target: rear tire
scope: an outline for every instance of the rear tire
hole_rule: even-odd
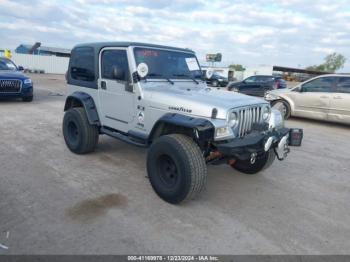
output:
[[[215,87],[218,87],[219,86],[219,82],[217,80],[213,80],[215,81],[212,81],[212,85]]]
[[[252,175],[257,173],[271,166],[276,157],[274,152],[272,148],[269,151],[260,156],[258,156],[254,164],[251,164],[250,159],[244,160],[237,160],[233,167],[235,169],[243,173]]]
[[[158,196],[167,202],[173,204],[178,204],[187,200],[192,199],[202,191],[205,186],[207,177],[207,170],[205,161],[201,151],[198,146],[190,137],[180,134],[174,134],[170,135],[164,135],[157,139],[150,147],[147,158],[147,170],[151,185]]]
[[[281,113],[285,120],[289,119],[291,115],[291,109],[290,105],[287,101],[283,100],[272,101],[272,107],[274,107],[281,112]]]
[[[85,154],[94,151],[98,142],[99,134],[98,127],[94,125],[90,125],[86,115],[84,108],[80,107],[71,108],[65,113],[63,121],[63,133],[66,144],[69,149],[73,152],[77,154]]]

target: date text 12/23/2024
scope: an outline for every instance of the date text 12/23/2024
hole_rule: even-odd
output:
[[[174,255],[156,256],[149,255],[147,256],[128,256],[127,259],[129,261],[219,261],[219,258],[216,256],[209,256],[205,255],[191,256],[193,255],[187,256],[178,256]]]

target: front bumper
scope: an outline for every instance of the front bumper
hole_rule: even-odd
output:
[[[278,157],[281,160],[285,158],[289,151],[288,146],[300,146],[303,137],[303,133],[301,129],[280,128],[274,130],[262,132],[253,132],[247,135],[242,138],[237,138],[229,141],[217,142],[213,144],[217,149],[224,157],[237,159],[244,160],[251,158],[252,154],[261,155],[271,149],[275,150]]]
[[[20,91],[21,92],[3,92],[5,93],[0,92],[0,98],[17,98],[28,97],[33,96],[33,87],[32,85],[28,86],[29,85],[23,85]]]

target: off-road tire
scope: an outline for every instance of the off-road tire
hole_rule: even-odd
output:
[[[274,152],[272,148],[269,151],[257,156],[257,158],[254,164],[251,164],[250,159],[244,160],[237,160],[235,164],[234,163],[233,168],[243,173],[252,175],[257,173],[271,166],[276,157]]]
[[[84,108],[80,107],[74,107],[67,110],[64,116],[63,123],[63,134],[67,147],[73,152],[77,154],[85,154],[94,151],[98,142],[99,134],[98,127],[94,125],[90,125]]]
[[[172,204],[178,204],[187,200],[192,199],[202,191],[206,184],[207,176],[207,169],[205,161],[201,151],[197,144],[189,137],[181,134],[171,134],[162,136],[154,141],[148,152],[147,161],[147,170],[151,185],[159,197]]]
[[[22,96],[22,101],[25,102],[32,102],[33,100],[33,96],[24,96],[23,98]]]
[[[289,119],[291,115],[291,109],[290,105],[287,101],[283,100],[275,100],[277,101],[273,101],[271,105],[272,105],[272,107],[276,106],[279,103],[281,103],[284,107],[285,108],[285,112],[281,112],[281,113],[285,120]]]

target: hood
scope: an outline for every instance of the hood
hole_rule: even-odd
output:
[[[198,85],[191,83],[182,82],[182,83],[177,82],[173,85],[162,83],[148,83],[143,87],[144,95],[144,99],[149,100],[153,108],[157,108],[169,112],[171,111],[179,113],[179,112],[196,116],[210,118],[214,107],[218,110],[217,119],[226,119],[227,111],[234,108],[257,104],[268,104],[265,100],[258,98],[224,90],[220,90],[215,88],[211,88],[202,83]]]
[[[28,77],[24,75],[24,74],[19,71],[5,70],[0,70],[0,79],[9,79],[7,78],[19,79],[23,80],[28,78]]]
[[[240,84],[244,81],[234,81],[236,82],[232,82],[231,85],[231,86],[235,86]]]

